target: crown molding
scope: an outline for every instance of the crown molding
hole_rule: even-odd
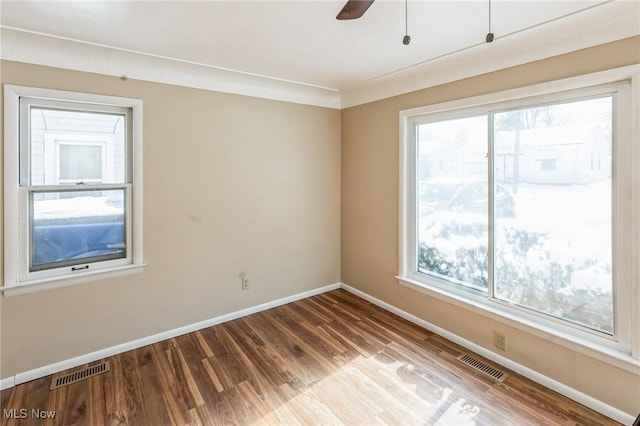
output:
[[[483,39],[476,45],[372,79],[352,88],[341,91],[342,108],[347,108],[455,81],[591,47],[635,36],[640,34],[640,2],[634,1],[622,0],[608,2],[584,11],[560,18],[550,22],[507,35],[497,35],[492,44],[486,44]]]
[[[351,107],[507,68],[634,36],[640,35],[640,3],[632,0],[614,0],[562,18],[507,35],[497,35],[493,43],[487,44],[483,42],[368,80],[356,86],[340,90],[253,74],[197,63],[94,44],[6,27],[0,27],[1,59],[142,80],[308,105],[338,109]]]
[[[100,45],[7,27],[2,27],[0,35],[2,46],[0,53],[0,59],[67,69],[162,83],[268,99],[336,109],[341,107],[339,94],[337,90],[216,67]]]

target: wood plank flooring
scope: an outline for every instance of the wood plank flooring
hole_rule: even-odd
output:
[[[607,425],[616,423],[604,416],[511,372],[504,382],[499,383],[478,373],[456,360],[456,356],[467,351],[448,340],[414,325],[343,290],[336,290],[108,358],[111,363],[110,372],[51,391],[49,376],[1,392],[4,425],[151,425],[189,425],[266,424],[425,425]],[[56,412],[53,419],[34,418],[32,409]],[[21,409],[27,410],[25,419],[6,418],[10,408],[19,418]]]

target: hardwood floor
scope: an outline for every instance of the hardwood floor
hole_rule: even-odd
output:
[[[456,360],[456,356],[467,351],[453,343],[402,319],[342,290],[336,290],[108,358],[111,363],[111,372],[50,391],[51,377],[39,379],[1,392],[4,425],[131,425],[322,424],[370,425],[377,424],[503,425],[555,424],[603,425],[616,423],[604,416],[511,372],[504,382],[499,383],[478,373]],[[39,419],[32,416],[32,409],[55,411],[54,419]],[[6,418],[10,408],[19,417],[21,408],[27,410],[25,419]]]

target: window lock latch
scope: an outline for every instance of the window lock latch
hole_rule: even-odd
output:
[[[89,265],[83,265],[85,266],[77,267],[73,267],[72,266],[71,271],[77,271],[89,269]]]

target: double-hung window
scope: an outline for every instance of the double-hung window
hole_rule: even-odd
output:
[[[514,325],[559,337],[585,348],[617,353],[624,359],[638,358],[638,324],[632,319],[637,307],[637,269],[639,221],[637,212],[640,189],[638,182],[637,66],[583,77],[401,112],[401,174],[400,281]]]
[[[63,283],[104,272],[125,269],[141,264],[141,100],[75,93],[5,85],[5,274],[4,291],[13,290],[34,284]]]

